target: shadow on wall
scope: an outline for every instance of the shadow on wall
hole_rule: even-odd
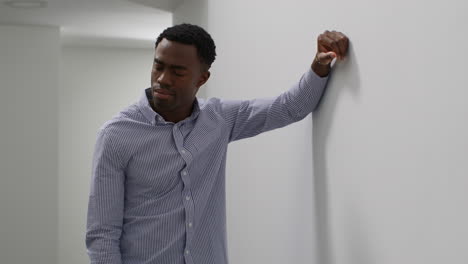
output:
[[[314,190],[315,196],[317,244],[317,263],[322,264],[331,264],[335,263],[333,256],[332,239],[330,230],[329,205],[329,193],[327,163],[327,140],[331,130],[331,126],[338,100],[341,93],[351,93],[353,99],[358,100],[359,98],[360,78],[358,65],[352,43],[350,43],[348,54],[346,59],[335,66],[326,91],[317,109],[313,114],[313,136],[312,140],[313,154]],[[361,251],[363,255],[367,249],[364,248]],[[353,248],[358,250],[358,246],[354,245]],[[361,261],[366,258],[361,256]],[[362,255],[361,254],[354,252],[358,255]],[[355,263],[353,261],[348,263]]]

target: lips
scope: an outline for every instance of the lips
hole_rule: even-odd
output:
[[[174,93],[166,89],[158,88],[154,88],[153,91],[154,96],[160,99],[169,99],[169,98],[174,96]]]

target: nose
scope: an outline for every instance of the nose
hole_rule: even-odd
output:
[[[162,86],[170,86],[170,75],[167,71],[163,71],[158,77],[156,81],[158,81],[156,82]]]

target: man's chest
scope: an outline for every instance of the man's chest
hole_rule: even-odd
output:
[[[155,129],[153,133],[146,133],[142,135],[131,145],[125,146],[130,154],[126,157],[127,165],[125,170],[126,178],[126,186],[128,190],[133,193],[137,192],[146,196],[159,197],[181,183],[188,187],[193,187],[191,182],[201,182],[200,177],[214,177],[207,174],[207,169],[213,167],[213,164],[221,164],[220,160],[224,158],[227,146],[227,135],[223,134],[220,128],[204,129],[198,129],[188,126],[175,127],[169,126],[162,129]]]

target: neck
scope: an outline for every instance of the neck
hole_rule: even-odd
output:
[[[192,107],[176,111],[165,111],[161,109],[158,109],[150,99],[150,105],[153,110],[163,117],[165,121],[176,123],[181,121],[185,119],[191,115],[193,110],[193,105]]]

